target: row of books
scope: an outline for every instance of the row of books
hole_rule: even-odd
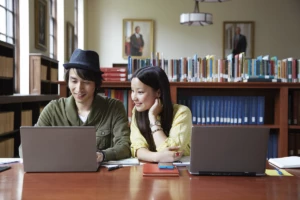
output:
[[[133,106],[134,108],[133,102],[131,98],[131,91],[129,90],[110,89],[105,89],[103,93],[100,93],[100,95],[103,95],[112,98],[119,99],[123,104],[128,116],[128,120],[130,124],[131,121],[132,113]]]
[[[298,131],[294,132],[290,132],[288,135],[288,155],[291,156],[300,156],[300,132],[296,132]]]
[[[110,68],[106,67],[107,68],[103,67],[104,68],[100,67],[101,71],[105,73],[101,75],[103,76],[104,81],[127,81],[127,68],[125,67],[114,67]]]
[[[289,93],[288,100],[288,124],[293,125],[300,125],[300,102],[299,104],[300,98],[300,91],[298,90],[294,90]]]
[[[217,125],[222,124],[242,125],[252,124],[250,125],[259,124],[264,124],[265,96],[178,96],[178,103],[189,107],[192,113],[192,120],[193,124],[215,124]]]
[[[0,158],[13,158],[14,156],[14,138],[8,138],[10,139],[1,140],[0,143]]]
[[[300,59],[289,58],[280,60],[275,56],[270,58],[270,56],[259,56],[256,58],[245,58],[244,53],[241,53],[234,56],[232,54],[227,57],[227,59],[216,59],[214,55],[209,55],[201,58],[196,54],[192,57],[183,57],[179,59],[170,59],[168,60],[163,58],[159,59],[155,58],[147,59],[134,59],[129,56],[127,69],[128,73],[127,80],[130,80],[133,73],[138,69],[145,66],[157,66],[162,68],[166,73],[171,82],[231,82],[252,81],[252,79],[259,79],[262,81],[285,82],[300,82]]]
[[[11,132],[14,130],[14,119],[15,115],[13,111],[8,111],[10,112],[0,112],[0,135]],[[22,110],[21,113],[21,126],[31,126],[33,125],[32,120],[32,110]]]
[[[48,79],[48,67],[44,65],[41,65],[41,80],[50,80],[54,82],[58,80],[58,69],[54,68],[50,68],[50,75]]]
[[[21,126],[31,126],[33,125],[32,120],[32,110],[22,110],[21,115]]]
[[[253,125],[260,124],[264,124],[264,118],[265,100],[264,96],[180,96],[178,99],[178,103],[189,107],[192,113],[192,120],[193,124],[220,124],[245,125],[249,124]],[[112,98],[118,99],[122,102],[127,113],[129,121],[131,121],[132,110],[134,105],[131,99],[130,90],[105,89],[102,95]]]
[[[273,158],[277,158],[278,156],[278,135],[276,131],[274,130],[270,130],[269,138],[268,143],[267,159]]]
[[[10,112],[0,112],[0,135],[3,134],[10,132],[14,130],[14,112],[12,111],[8,111]]]
[[[13,76],[13,58],[11,57],[0,56],[0,77],[5,77],[12,78]]]

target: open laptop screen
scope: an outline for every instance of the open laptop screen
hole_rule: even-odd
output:
[[[245,127],[205,126],[192,127],[191,144],[191,157],[189,170],[191,174],[200,175],[256,175],[254,176],[264,175],[265,171],[269,131],[269,128],[261,127]]]
[[[90,126],[70,127],[21,127],[20,130],[21,139],[23,155],[24,172],[60,172],[83,171],[97,171],[98,165],[96,159],[96,132],[95,128]]]

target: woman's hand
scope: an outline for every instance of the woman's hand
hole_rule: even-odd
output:
[[[154,103],[150,109],[149,110],[148,115],[150,122],[150,123],[154,123],[155,122],[158,115],[162,112],[163,106],[161,102],[160,98],[156,98]]]
[[[183,153],[184,152],[180,151],[180,147],[176,146],[177,147],[169,147],[164,150],[165,151],[157,152],[158,156],[157,158],[157,162],[173,162],[178,160],[182,157]]]

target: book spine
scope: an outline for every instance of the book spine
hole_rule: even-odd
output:
[[[132,74],[132,60],[131,56],[128,56],[128,64],[127,68],[128,74],[127,80],[131,80]]]
[[[126,73],[121,73],[113,72],[115,73],[106,72],[108,73],[104,73],[102,76],[105,78],[110,78],[108,77],[117,78],[126,78],[127,74],[126,76]]]
[[[103,80],[108,81],[126,81],[126,78],[116,78],[112,77],[108,77]]]
[[[126,68],[125,67],[123,68],[124,67],[119,67],[105,68],[102,67],[100,68],[102,72],[107,73],[126,73]]]

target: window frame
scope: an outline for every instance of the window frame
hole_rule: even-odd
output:
[[[5,14],[6,18],[5,24],[6,32],[7,33],[4,33],[0,32],[0,36],[4,36],[5,38],[5,40],[1,40],[0,38],[1,41],[14,45],[15,45],[15,41],[16,29],[15,25],[16,23],[15,18],[16,20],[16,0],[5,0],[5,6],[1,5],[0,4],[0,8],[4,9]],[[7,32],[8,32],[9,28],[8,17],[10,13],[12,16],[12,32],[12,36],[9,36]],[[13,10],[10,10],[7,5],[8,5],[8,2],[11,2]],[[12,40],[12,42],[9,42],[8,39]]]
[[[50,58],[57,59],[57,1],[55,0],[49,0],[49,56]],[[51,32],[51,27],[50,29],[52,22],[53,24],[53,35]],[[53,53],[51,50],[51,45],[53,45]],[[51,42],[52,40],[52,44],[50,44]]]
[[[74,26],[74,48],[77,49],[78,47],[78,0],[74,0],[74,23],[75,21]]]

